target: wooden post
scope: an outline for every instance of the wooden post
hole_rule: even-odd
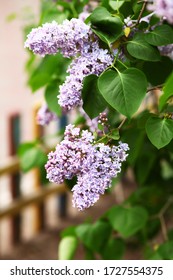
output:
[[[20,116],[17,112],[16,114],[12,114],[9,118],[9,153],[11,156],[16,154],[17,152],[18,147],[20,143]],[[17,172],[11,175],[10,176],[10,181],[11,195],[13,200],[20,197],[21,194],[20,189],[20,173],[18,170]],[[17,243],[20,241],[21,237],[21,226],[20,228],[21,222],[21,217],[18,213],[16,216],[12,218],[11,222],[12,226],[12,244]]]
[[[45,227],[44,216],[44,204],[43,202],[38,206],[33,206],[35,210],[35,227],[36,231],[40,231],[41,230]],[[40,104],[36,104],[33,109],[33,137],[34,139],[38,139],[43,136],[44,132],[44,128],[41,126],[37,124],[36,119],[37,113],[40,107]],[[33,172],[34,172],[35,190],[38,191],[42,187],[41,184],[40,171],[37,167]]]

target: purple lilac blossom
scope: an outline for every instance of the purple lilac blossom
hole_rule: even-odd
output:
[[[129,148],[127,144],[119,142],[119,145],[110,147],[102,143],[96,144],[92,133],[87,130],[81,131],[73,125],[67,125],[65,132],[65,136],[63,141],[57,145],[55,152],[51,152],[48,156],[48,161],[45,167],[47,172],[47,177],[51,182],[62,183],[66,179],[71,179],[75,176],[77,176],[77,184],[72,188],[73,196],[72,202],[74,207],[77,207],[78,210],[83,210],[93,205],[99,198],[101,194],[104,194],[105,190],[111,186],[112,178],[117,176],[117,175],[121,170],[121,165],[126,159]]]
[[[74,18],[70,20],[64,20],[62,24],[58,24],[54,21],[51,23],[44,23],[41,27],[35,28],[28,34],[27,39],[25,43],[25,47],[29,48],[31,50],[36,54],[40,54],[42,56],[49,54],[56,54],[59,50],[63,55],[65,57],[72,57],[79,53],[81,53],[85,45],[91,44],[90,38],[90,34],[91,30],[89,26],[85,24],[82,20]]]
[[[60,31],[59,25],[54,21],[51,23],[46,23],[42,25],[43,26],[37,28],[33,28],[29,34],[27,35],[27,39],[24,46],[25,48],[29,48],[31,50],[36,54],[38,54],[42,56],[43,57],[47,54],[56,54],[58,50],[58,46],[59,48],[57,41],[58,35]]]
[[[152,4],[148,4],[148,9],[153,11],[160,17],[164,17],[169,23],[173,24],[173,1],[171,0],[155,0],[151,1],[153,2]]]
[[[73,194],[73,206],[78,208],[78,210],[83,210],[90,207],[94,205],[95,202],[99,199],[100,195],[104,194],[105,190],[111,186],[112,178],[117,176],[118,173],[121,172],[121,163],[125,160],[127,156],[126,152],[128,148],[127,144],[123,144],[121,143],[117,146],[110,147],[102,143],[93,146],[94,150],[92,151],[93,155],[93,159],[92,163],[87,172],[80,174],[77,179],[77,184],[72,188]]]
[[[82,105],[81,94],[83,78],[91,74],[99,75],[109,66],[113,63],[113,57],[108,51],[103,49],[99,47],[98,39],[93,33],[90,27],[83,22],[82,20],[78,19],[72,19],[70,20],[64,20],[60,26],[55,22],[45,24],[41,27],[32,30],[27,39],[25,43],[25,47],[27,47],[35,53],[37,53],[43,56],[47,54],[54,54],[60,50],[64,57],[74,57],[74,59],[67,71],[69,74],[66,79],[64,83],[60,87],[60,93],[58,97],[58,103],[64,110],[66,112],[78,106]]]
[[[60,93],[58,97],[58,102],[61,107],[66,111],[73,109],[75,107],[82,105],[81,92],[83,85],[82,83],[84,78],[85,77],[91,74],[99,75],[109,66],[113,63],[113,56],[110,55],[108,51],[100,48],[97,41],[93,43],[91,48],[87,48],[83,51],[83,55],[75,58],[70,65],[67,71],[70,75],[66,79],[64,83],[60,87]]]
[[[58,120],[58,118],[56,114],[50,111],[46,104],[44,105],[39,109],[37,113],[36,120],[38,124],[43,126],[46,125],[47,125],[52,121]]]
[[[56,146],[55,152],[50,152],[48,156],[48,161],[45,167],[47,172],[47,178],[52,182],[58,183],[62,183],[66,179],[71,179],[79,173],[81,172],[81,165],[84,169],[86,164],[90,164],[88,161],[89,158],[88,155],[89,150],[92,149],[91,141],[93,141],[93,137],[91,133],[87,131],[82,133],[82,136],[80,136],[80,129],[76,128],[72,125],[69,125],[66,127],[64,140]]]

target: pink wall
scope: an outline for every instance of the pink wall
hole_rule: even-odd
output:
[[[27,76],[24,69],[27,58],[27,52],[23,46],[23,39],[22,26],[28,21],[23,18],[27,15],[26,10],[31,11],[37,16],[39,0],[7,0],[1,1],[0,8],[0,137],[1,141],[0,150],[0,161],[4,159],[9,153],[7,137],[8,139],[8,134],[7,119],[10,114],[18,112],[22,113],[22,140],[32,140],[32,120],[30,116],[32,111],[32,106],[35,102],[35,101],[40,99],[40,94],[32,95],[29,88],[26,86]],[[6,18],[13,13],[17,13],[17,18],[9,23]]]

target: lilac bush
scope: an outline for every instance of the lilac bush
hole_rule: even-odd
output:
[[[134,247],[143,249],[141,255],[148,259],[173,259],[169,249],[173,247],[172,236],[172,222],[169,229],[166,224],[170,222],[173,201],[172,181],[173,135],[172,92],[173,76],[173,0],[124,1],[81,1],[73,0],[71,1],[53,1],[54,5],[57,23],[53,18],[54,13],[50,13],[47,24],[47,15],[43,13],[39,27],[32,29],[26,38],[25,47],[30,50],[31,59],[30,63],[35,70],[28,81],[33,91],[40,88],[45,87],[44,96],[49,106],[40,109],[37,118],[40,124],[47,124],[56,117],[53,112],[58,112],[58,118],[66,116],[77,115],[74,124],[67,124],[56,147],[48,155],[48,159],[41,167],[46,169],[48,181],[58,184],[65,182],[72,192],[72,205],[80,211],[86,210],[95,205],[101,195],[111,192],[117,181],[126,178],[127,170],[131,171],[134,179],[133,190],[129,187],[127,191],[132,193],[118,205],[114,205],[95,222],[82,224],[63,234],[62,242],[71,235],[76,243],[80,241],[83,245],[87,255],[94,259],[98,257],[104,259],[121,259],[130,241],[134,242]],[[35,63],[33,53],[40,56],[40,63]],[[72,259],[72,248],[68,246],[69,258]],[[127,190],[126,180],[122,180]],[[158,244],[158,237],[163,240]],[[36,160],[35,167],[40,164]],[[59,258],[62,257],[60,247]],[[44,145],[43,140],[39,148]],[[154,248],[148,244],[154,244]],[[33,161],[30,166],[34,167]]]

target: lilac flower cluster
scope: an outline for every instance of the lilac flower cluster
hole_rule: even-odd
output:
[[[47,178],[52,182],[58,183],[62,183],[66,179],[71,179],[80,172],[82,165],[83,169],[89,164],[88,154],[89,150],[92,146],[93,137],[91,133],[87,131],[83,131],[80,137],[80,129],[76,128],[72,125],[69,125],[66,127],[64,140],[59,144],[57,146],[55,152],[49,153],[48,157],[48,161],[46,165],[47,174]]]
[[[50,54],[55,54],[59,51],[61,51],[64,57],[74,57],[77,53],[81,53],[84,48],[84,46],[89,44],[90,38],[90,27],[83,22],[82,20],[74,18],[70,20],[64,20],[62,24],[58,24],[54,21],[51,23],[44,23],[41,27],[35,28],[28,34],[27,39],[25,43],[25,47],[29,48],[31,50],[36,54],[43,56]]]
[[[68,69],[69,77],[68,75],[63,85],[60,86],[60,93],[58,97],[58,102],[65,112],[74,108],[82,104],[81,96],[82,84],[83,79],[88,75],[93,74],[98,75],[103,72],[106,68],[112,64],[113,58],[108,51],[103,49],[99,47],[98,38],[94,34],[89,26],[84,23],[81,19],[74,19],[69,20],[64,20],[62,24],[58,24],[55,22],[45,24],[41,27],[33,29],[30,34],[29,34],[25,43],[25,47],[27,47],[37,54],[44,56],[47,54],[56,54],[59,50],[63,55],[63,56],[68,58],[73,57],[74,59]]]
[[[44,104],[38,111],[37,113],[36,120],[38,124],[44,126],[44,125],[48,125],[51,121],[57,120],[58,118],[56,114],[50,111],[46,104]]]
[[[75,176],[77,176],[77,184],[72,188],[73,196],[73,206],[78,208],[78,210],[83,210],[93,205],[99,198],[101,194],[104,194],[105,190],[111,186],[112,178],[117,176],[117,175],[121,170],[121,163],[126,160],[127,152],[129,149],[128,144],[120,142],[118,146],[114,146],[110,147],[102,143],[98,144],[95,144],[93,134],[87,130],[80,131],[80,129],[75,127],[72,125],[67,125],[65,132],[65,136],[63,141],[57,145],[55,152],[48,153],[48,161],[46,165],[47,177],[51,182],[62,183],[66,179],[71,179]]]
[[[173,24],[173,1],[171,0],[155,0],[151,1],[153,2],[152,4],[148,4],[148,9],[154,11],[157,15],[166,19],[169,23]]]
[[[67,71],[70,75],[66,78],[65,82],[60,87],[59,101],[58,102],[62,108],[66,111],[83,104],[82,103],[81,96],[82,84],[84,77],[85,77],[91,74],[99,75],[100,74],[110,65],[112,64],[113,60],[112,56],[108,53],[108,50],[100,49],[97,41],[92,43],[92,47],[83,50],[83,55],[76,57],[72,62],[69,67]]]

